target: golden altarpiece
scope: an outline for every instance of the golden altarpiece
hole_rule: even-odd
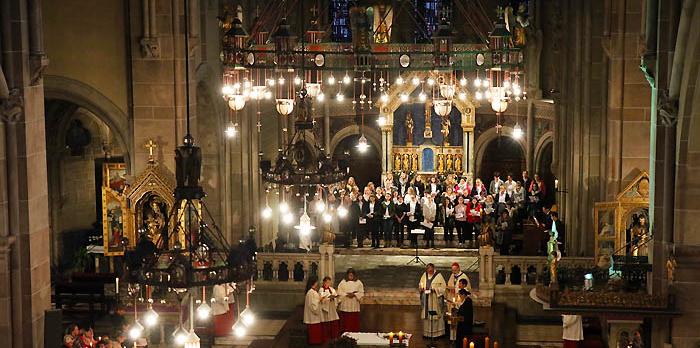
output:
[[[597,261],[602,256],[632,254],[636,256],[647,256],[649,232],[648,224],[649,218],[649,175],[643,171],[617,195],[615,200],[610,202],[600,202],[595,204],[594,212],[595,240],[595,255]]]

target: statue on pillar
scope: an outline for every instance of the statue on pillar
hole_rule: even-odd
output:
[[[401,169],[405,171],[409,171],[410,169],[410,159],[408,154],[404,153],[403,156],[403,163]]]
[[[445,163],[444,154],[438,154],[437,157],[437,169],[438,173],[441,173],[445,171]]]
[[[395,154],[394,156],[393,169],[396,170],[400,170],[401,168],[401,155],[399,154]]]
[[[449,146],[449,129],[451,124],[449,118],[445,116],[442,120],[441,125],[441,132],[443,136],[443,142],[444,146]]]
[[[412,114],[410,111],[406,114],[406,119],[405,123],[407,132],[407,145],[412,145],[413,141],[413,134],[414,124]]]
[[[453,158],[452,154],[448,154],[447,157],[446,163],[446,167],[447,171],[452,171],[454,170],[453,163]]]
[[[411,157],[411,171],[416,172],[418,171],[418,155],[414,153]]]
[[[460,171],[462,170],[462,157],[460,154],[456,154],[455,156],[454,163],[455,171],[459,172]]]

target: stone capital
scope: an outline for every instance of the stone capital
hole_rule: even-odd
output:
[[[24,100],[22,95],[18,89],[10,90],[9,98],[0,100],[0,120],[4,123],[15,123],[20,121],[23,113],[24,105]]]

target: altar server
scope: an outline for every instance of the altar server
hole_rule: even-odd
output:
[[[318,291],[319,287],[318,281],[318,277],[312,274],[307,282],[304,312],[304,322],[307,326],[307,341],[309,345],[319,345],[323,343],[323,330],[321,322],[321,302],[322,298]]]
[[[433,264],[429,263],[419,282],[419,288],[421,300],[421,317],[423,320],[423,333],[424,337],[433,338],[439,337],[445,335],[445,323],[443,318],[444,314],[442,303],[446,288],[446,284],[444,278],[440,273],[436,272]]]
[[[339,304],[338,308],[338,312],[340,320],[341,332],[360,332],[360,302],[364,294],[364,284],[358,279],[354,269],[349,268],[344,279],[339,283],[337,291]]]
[[[463,319],[457,324],[456,347],[458,348],[462,347],[462,343],[464,338],[468,338],[472,335],[473,319],[473,303],[470,297],[470,292],[465,289],[461,289],[458,293],[459,296],[460,306],[456,314]]]
[[[340,335],[340,323],[337,308],[338,303],[337,301],[338,295],[335,289],[331,286],[332,282],[330,277],[327,276],[323,278],[323,282],[319,292],[322,298],[321,305],[321,322],[323,330],[323,341],[326,342],[338,338]]]

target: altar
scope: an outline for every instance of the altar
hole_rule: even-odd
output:
[[[345,332],[343,336],[352,338],[356,340],[358,347],[364,347],[379,348],[390,347],[389,333],[360,332]],[[410,340],[413,335],[406,333],[404,339],[405,347],[410,346]],[[398,339],[396,334],[394,333],[393,343],[398,343]]]

